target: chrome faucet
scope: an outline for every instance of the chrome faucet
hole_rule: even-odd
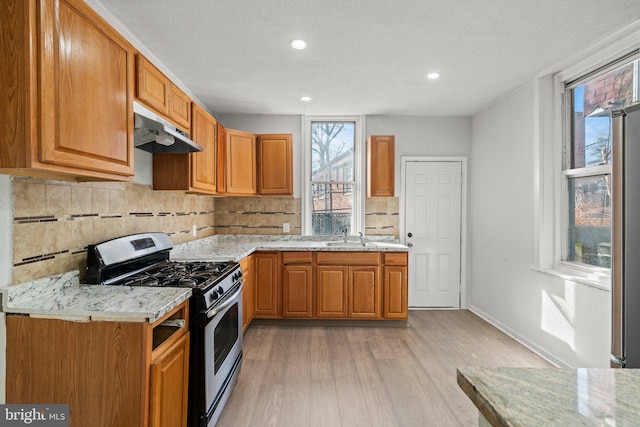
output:
[[[359,238],[360,244],[361,242],[364,247],[365,244],[365,239],[363,233],[364,232],[359,232]]]
[[[346,228],[342,230],[342,239],[345,241],[343,242],[347,242],[347,235],[348,229]]]

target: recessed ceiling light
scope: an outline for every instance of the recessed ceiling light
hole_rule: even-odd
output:
[[[431,80],[434,80],[439,78],[440,77],[440,73],[436,72],[432,72],[428,74],[427,73],[427,78]]]
[[[291,40],[290,44],[292,48],[299,50],[305,49],[306,47],[306,43],[304,40],[298,39],[293,39],[295,40]]]
[[[299,99],[304,102],[308,102],[312,100],[311,99],[309,96],[303,96]]]

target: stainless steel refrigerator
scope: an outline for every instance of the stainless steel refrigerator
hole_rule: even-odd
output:
[[[612,269],[612,345],[611,367],[640,368],[640,105],[635,105],[626,109],[614,112],[612,119],[613,204]]]

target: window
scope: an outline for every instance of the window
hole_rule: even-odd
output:
[[[623,108],[638,102],[638,60],[623,59],[565,84],[566,127],[563,174],[565,180],[566,210],[563,214],[566,234],[563,252],[563,261],[594,267],[610,268],[611,242],[611,112]]]
[[[536,77],[533,82],[534,131],[533,135],[534,189],[534,234],[533,269],[574,282],[606,290],[610,290],[611,280],[608,256],[611,228],[609,217],[612,201],[606,189],[612,173],[608,119],[609,112],[628,103],[629,95],[634,103],[639,99],[638,74],[638,59],[640,55],[640,26],[630,25],[593,43],[588,49],[563,60]],[[623,86],[628,88],[628,80],[615,82],[611,77],[623,77],[626,67],[634,69],[630,92],[622,90]],[[616,96],[607,95],[612,88],[610,84],[618,87]],[[600,116],[605,117],[606,123],[597,123]],[[593,92],[592,88],[601,83],[605,84]]]
[[[359,162],[360,148],[360,118],[308,118],[305,122],[305,129],[308,133],[305,159],[308,168],[304,215],[305,221],[303,226],[305,234],[316,235],[328,235],[341,234],[346,228],[350,235],[360,231],[360,184],[357,178],[360,173]]]

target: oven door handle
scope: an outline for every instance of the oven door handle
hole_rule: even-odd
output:
[[[237,297],[242,294],[242,288],[244,287],[240,287],[238,290],[223,303],[207,312],[206,313],[207,318],[210,319],[230,305],[233,304]]]

